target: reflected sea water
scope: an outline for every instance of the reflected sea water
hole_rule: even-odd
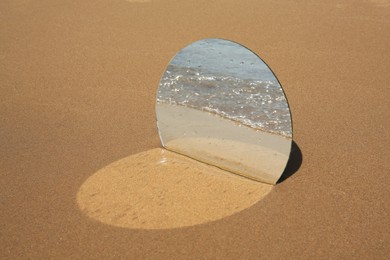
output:
[[[281,87],[269,68],[255,55],[249,50],[236,43],[210,39],[195,43],[179,52],[171,62],[161,79],[157,99],[157,103],[179,105],[213,113],[225,118],[250,127],[256,129],[290,138],[292,137],[291,118],[287,102]]]

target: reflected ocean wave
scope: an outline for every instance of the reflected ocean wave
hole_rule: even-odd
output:
[[[226,75],[208,69],[207,65],[194,67],[184,66],[179,62],[171,62],[161,80],[157,97],[157,102],[161,103],[179,105],[213,113],[225,118],[232,120],[255,129],[292,138],[291,120],[288,105],[283,92],[277,80],[273,77],[269,77],[265,80],[255,79],[251,79],[247,77],[241,77],[238,73]]]

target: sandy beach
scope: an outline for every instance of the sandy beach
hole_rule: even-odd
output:
[[[389,172],[390,122],[388,118],[390,89],[390,2],[386,0],[275,1],[261,0],[231,1],[126,0],[64,1],[6,0],[0,4],[0,259],[156,259],[189,258],[234,259],[241,258],[294,259],[333,258],[386,259],[390,254]],[[163,164],[170,169],[162,171],[152,162],[161,155],[161,146],[156,125],[155,102],[159,80],[171,58],[183,47],[202,38],[224,38],[243,44],[259,55],[271,68],[284,88],[292,113],[295,143],[301,152],[302,163],[297,171],[289,169],[286,179],[272,187],[262,186],[237,176],[219,174],[220,169],[197,167],[178,155],[166,155],[178,164]],[[182,181],[183,185],[173,184]]]

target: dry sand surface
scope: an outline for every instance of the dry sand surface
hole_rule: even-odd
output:
[[[159,0],[141,1],[109,0],[81,1],[59,0],[4,0],[0,5],[0,259],[121,258],[274,258],[367,258],[384,259],[390,255],[390,201],[389,120],[390,72],[390,2],[385,0],[273,1],[269,0],[183,1]],[[167,64],[177,51],[193,41],[212,37],[225,38],[241,43],[260,55],[275,72],[284,88],[293,114],[294,139],[302,153],[302,165],[294,174],[275,186],[266,197],[242,197],[239,190],[230,191],[224,203],[207,202],[182,208],[202,209],[208,205],[215,205],[201,222],[165,218],[165,229],[149,229],[145,226],[118,226],[112,220],[110,208],[124,210],[121,197],[112,207],[106,200],[117,196],[108,185],[125,190],[126,183],[104,176],[106,169],[122,159],[128,167],[140,153],[151,154],[160,145],[155,123],[155,97],[159,80]],[[90,200],[92,206],[100,205],[111,218],[106,222],[89,214],[80,204],[80,195],[87,187],[107,191],[108,195],[100,201]],[[163,214],[148,204],[141,189],[132,195],[145,204],[148,213]],[[201,179],[218,189],[223,185],[205,170]],[[244,203],[240,209],[217,216],[223,206],[240,202]],[[170,198],[182,188],[174,187],[167,176],[161,187],[171,187]],[[238,178],[228,187],[237,187]],[[92,182],[99,186],[88,186]]]

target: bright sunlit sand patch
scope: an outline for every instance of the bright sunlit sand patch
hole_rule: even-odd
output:
[[[190,226],[220,219],[241,211],[253,205],[267,195],[271,190],[273,186],[244,178],[166,150],[158,148],[127,157],[111,164],[95,173],[81,186],[77,195],[77,201],[81,210],[90,217],[103,223],[125,228],[152,229],[164,229]]]

